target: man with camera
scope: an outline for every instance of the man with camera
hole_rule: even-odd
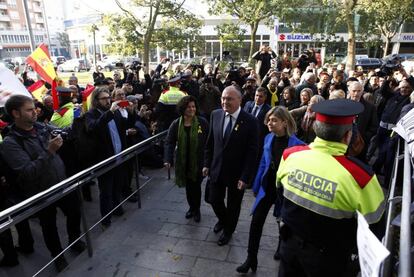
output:
[[[252,59],[253,59],[257,60],[260,64],[259,74],[261,79],[263,80],[263,79],[271,67],[271,60],[276,58],[277,57],[276,53],[272,50],[270,46],[264,45],[260,48],[260,50],[254,53],[252,57]]]
[[[65,167],[57,152],[63,144],[63,138],[59,135],[51,139],[50,128],[36,122],[37,118],[33,99],[23,95],[14,95],[8,99],[5,106],[7,114],[14,120],[14,124],[11,125],[9,134],[4,140],[0,152],[4,160],[15,176],[15,183],[16,189],[20,190],[22,195],[27,198],[45,190],[65,179]],[[80,234],[80,212],[79,207],[74,200],[70,194],[53,204],[45,208],[38,213],[45,243],[54,258],[62,251],[62,249],[56,225],[56,207],[60,207],[67,218],[67,228],[69,239],[69,243],[78,238]],[[63,255],[55,260],[55,265],[58,271],[62,270],[68,265]],[[71,247],[74,251],[80,252],[84,250],[85,246],[83,242],[79,241]]]

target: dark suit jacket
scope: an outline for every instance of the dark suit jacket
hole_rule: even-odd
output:
[[[264,103],[262,107],[256,118],[257,118],[259,126],[259,152],[262,150],[265,136],[269,133],[268,127],[264,124],[265,117],[267,113],[271,108],[269,104]],[[245,111],[250,114],[251,114],[254,107],[255,103],[254,101],[250,101],[248,102],[247,102],[243,109]]]
[[[91,109],[85,114],[86,124],[88,132],[95,137],[97,145],[96,162],[101,161],[109,157],[114,155],[114,151],[111,138],[109,129],[107,124],[114,118],[116,124],[122,145],[122,150],[126,149],[126,121],[122,117],[120,113],[118,112],[113,113],[108,110],[103,112],[97,109]]]
[[[205,161],[204,166],[209,168],[210,180],[211,188],[219,183],[225,185],[236,185],[239,179],[247,183],[251,183],[255,173],[255,166],[258,154],[258,123],[256,118],[242,110],[241,110],[228,141],[223,141],[223,125],[225,113],[221,108],[212,112],[210,122],[209,135],[207,141],[205,153]],[[211,191],[210,199],[214,201],[214,192]]]

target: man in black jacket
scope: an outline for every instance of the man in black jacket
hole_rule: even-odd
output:
[[[226,245],[229,241],[237,225],[240,212],[241,204],[245,189],[252,180],[255,170],[255,166],[258,153],[258,123],[256,118],[241,109],[241,93],[237,87],[230,86],[224,89],[221,99],[222,105],[222,109],[214,110],[211,115],[209,135],[206,144],[205,159],[203,171],[203,176],[210,176],[210,186],[206,191],[208,202],[212,204],[213,209],[219,221],[214,228],[214,232],[217,233],[224,230],[218,242],[219,246]],[[225,194],[227,188],[227,208],[224,202]]]
[[[59,135],[54,138],[50,139],[50,130],[43,125],[36,122],[37,118],[34,104],[32,99],[26,96],[20,95],[16,95],[9,98],[5,105],[7,113],[13,118],[14,122],[8,135],[4,140],[1,150],[1,155],[16,177],[14,184],[24,197],[27,198],[45,190],[58,183],[66,178],[65,169],[63,162],[57,153],[58,149],[63,145],[63,139]],[[70,194],[42,210],[38,213],[45,243],[54,258],[62,251],[62,248],[56,226],[56,206],[60,207],[67,218],[67,227],[70,243],[80,236],[80,211],[77,196]],[[68,265],[63,255],[55,261],[55,265],[58,271],[62,270]],[[85,246],[83,242],[79,241],[72,248],[79,252],[84,250]]]
[[[118,105],[121,101],[116,101],[111,104],[111,98],[109,90],[105,87],[99,87],[92,92],[91,109],[85,115],[87,130],[95,139],[97,148],[96,158],[95,162],[99,162],[119,153],[126,148],[126,126],[125,121],[122,117],[121,113],[116,111],[120,108]],[[109,213],[112,209],[120,203],[122,188],[124,185],[126,172],[121,172],[121,165],[98,177],[100,196],[100,207],[101,215],[104,216]],[[102,223],[103,228],[109,227],[111,223],[111,218],[109,215]],[[124,210],[120,207],[114,211],[114,215],[122,215]]]
[[[387,100],[384,109],[382,113],[377,135],[377,142],[379,149],[378,157],[373,167],[374,170],[377,174],[380,173],[386,159],[388,148],[389,137],[392,131],[392,129],[396,124],[399,118],[402,109],[406,104],[410,103],[409,95],[413,91],[414,85],[414,77],[407,74],[402,67],[400,71],[404,78],[399,84],[398,89],[394,92],[390,87],[390,79],[384,81],[380,89],[380,94]]]

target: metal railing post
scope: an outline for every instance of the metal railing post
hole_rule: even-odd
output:
[[[79,206],[80,204],[81,219],[82,227],[84,231],[85,235],[87,248],[88,252],[88,256],[91,257],[93,256],[93,250],[92,241],[90,237],[89,228],[86,221],[86,215],[84,207],[84,202],[83,197],[81,191],[81,187],[78,187],[76,191],[80,200]]]
[[[387,257],[383,264],[382,272],[384,277],[391,276],[392,268],[391,264],[392,262],[394,250],[393,244],[394,244],[393,240],[394,234],[394,228],[391,223],[395,215],[395,190],[397,179],[398,172],[399,162],[401,158],[400,151],[400,145],[402,141],[398,140],[396,154],[392,174],[391,184],[389,193],[388,202],[388,207],[386,216],[387,216],[386,220],[384,242],[384,246],[389,250],[391,254]]]
[[[136,181],[137,197],[138,208],[140,209],[141,207],[141,199],[140,190],[139,173],[140,168],[139,165],[138,155],[137,153],[134,157],[135,176]]]
[[[399,275],[397,276],[404,277],[411,277],[411,237],[411,223],[410,221],[411,217],[410,213],[411,201],[411,185],[412,181],[411,170],[411,158],[409,150],[408,144],[409,143],[405,142],[404,151],[404,174],[403,185],[401,218],[400,235],[400,252]]]

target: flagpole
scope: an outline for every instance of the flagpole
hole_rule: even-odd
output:
[[[26,21],[27,28],[29,33],[30,45],[31,51],[32,53],[35,49],[35,44],[34,40],[33,31],[31,26],[31,22],[30,15],[28,9],[27,0],[22,0],[23,4],[25,17]]]

